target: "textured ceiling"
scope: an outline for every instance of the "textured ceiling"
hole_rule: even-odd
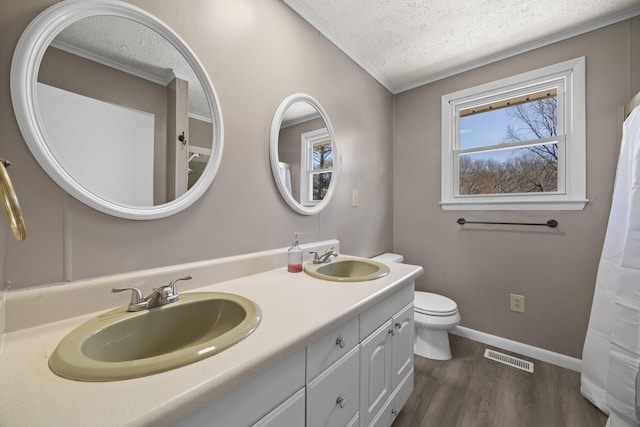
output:
[[[456,73],[635,16],[640,14],[640,0],[375,0],[282,0],[321,32],[392,92],[397,93]]]

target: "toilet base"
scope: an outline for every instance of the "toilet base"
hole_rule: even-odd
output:
[[[427,358],[437,360],[450,360],[452,357],[447,330],[432,330],[422,327],[416,326],[415,331],[415,337],[414,354]]]

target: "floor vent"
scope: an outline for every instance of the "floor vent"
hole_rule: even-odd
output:
[[[530,362],[508,355],[493,350],[485,349],[484,357],[519,369],[532,373],[534,372],[534,364]]]

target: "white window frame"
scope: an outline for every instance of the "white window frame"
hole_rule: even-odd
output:
[[[582,210],[587,202],[586,195],[586,146],[585,57],[575,59],[496,81],[448,94],[442,97],[442,154],[441,207],[445,210]],[[546,87],[558,87],[558,138],[554,138],[548,142],[558,144],[558,192],[536,193],[460,195],[458,191],[458,158],[460,154],[469,151],[459,149],[459,111],[476,105],[481,105]]]
[[[315,206],[323,200],[313,200],[313,180],[312,175],[318,173],[324,173],[329,172],[333,173],[333,168],[313,170],[313,147],[315,143],[320,142],[327,141],[331,142],[330,134],[326,127],[301,134],[301,144],[300,199],[301,204],[305,206]]]

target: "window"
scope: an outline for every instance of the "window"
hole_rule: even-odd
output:
[[[442,209],[473,210],[582,210],[586,202],[585,139],[585,58],[579,58],[530,72],[443,96],[442,101]]]
[[[312,206],[323,200],[328,191],[333,172],[333,156],[331,140],[327,127],[310,132],[303,133],[301,137],[302,168],[301,175],[300,200],[303,205],[308,206]]]

